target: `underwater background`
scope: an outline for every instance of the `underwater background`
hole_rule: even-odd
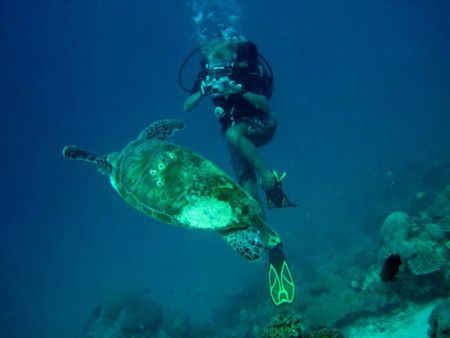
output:
[[[0,144],[1,150],[0,211],[0,337],[82,337],[86,321],[100,298],[118,292],[134,292],[142,294],[197,327],[212,326],[218,335],[226,321],[217,320],[217,311],[243,295],[255,293],[251,301],[266,301],[266,263],[249,264],[235,254],[220,237],[212,233],[182,229],[155,221],[136,211],[119,198],[106,179],[87,164],[70,162],[60,155],[65,144],[75,144],[104,155],[120,149],[153,121],[167,117],[183,119],[187,127],[174,137],[174,142],[195,150],[232,174],[227,147],[208,101],[190,113],[181,111],[187,94],[179,88],[177,77],[180,64],[204,36],[212,36],[220,23],[232,26],[258,45],[259,51],[270,61],[276,79],[271,105],[278,117],[277,136],[260,151],[269,167],[287,172],[284,189],[300,207],[268,211],[268,222],[280,233],[300,290],[296,302],[302,303],[302,285],[313,284],[318,271],[341,255],[355,255],[355,261],[379,248],[378,232],[387,214],[397,210],[414,213],[432,201],[432,196],[449,184],[450,146],[450,2],[445,0],[292,1],[169,1],[4,0],[0,2]],[[191,82],[199,60],[188,63],[186,83]]]

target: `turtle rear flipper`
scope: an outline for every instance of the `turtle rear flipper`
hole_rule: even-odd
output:
[[[278,246],[268,250],[269,260],[269,290],[273,303],[278,306],[284,303],[291,303],[294,301],[295,293],[295,285],[293,277],[280,243]]]
[[[232,248],[241,256],[246,259],[250,261],[257,261],[262,257],[266,250],[264,243],[260,239],[258,231],[252,227],[244,229],[237,229],[233,231],[230,231],[223,235],[223,237]]]
[[[184,128],[184,124],[181,120],[173,119],[165,119],[159,120],[154,122],[141,132],[138,139],[152,139],[165,140],[172,136],[175,132]]]
[[[108,175],[112,172],[112,164],[108,161],[106,156],[100,156],[83,149],[76,146],[66,146],[63,150],[63,156],[70,159],[87,161],[96,165],[98,171],[103,174]]]

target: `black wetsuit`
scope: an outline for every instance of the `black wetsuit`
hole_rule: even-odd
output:
[[[222,130],[225,131],[232,125],[239,122],[246,122],[250,119],[258,119],[263,123],[269,118],[268,114],[262,110],[255,107],[238,94],[234,94],[227,97],[223,96],[212,98],[214,105],[223,109],[225,113],[219,120],[222,125]],[[232,74],[227,77],[239,84],[243,85],[244,90],[248,91],[255,94],[264,95],[268,98],[270,97],[267,79],[262,68],[258,63],[256,46],[250,42],[243,42],[238,45],[238,59],[239,57],[239,50],[244,50],[249,49],[254,50],[255,55],[252,59],[256,56],[256,60],[242,60],[241,56],[239,64],[245,61],[246,67],[234,67]],[[204,63],[202,63],[202,68],[197,77],[191,92],[196,92],[200,90],[201,84],[205,80],[208,73]]]
[[[272,138],[276,129],[276,121],[270,112],[266,112],[253,106],[238,94],[212,98],[214,106],[223,108],[225,113],[219,120],[222,126],[223,133],[231,126],[236,123],[246,123],[247,127],[245,134],[253,143],[257,147],[267,144]],[[236,64],[246,66],[244,67],[234,67],[232,74],[227,76],[237,83],[243,85],[244,90],[270,98],[272,90],[268,76],[264,73],[263,68],[259,65],[258,54],[256,47],[253,43],[249,42],[238,43]],[[256,180],[256,174],[253,167],[237,149],[229,143],[229,148],[232,166],[241,185],[242,179],[251,176]],[[200,90],[202,81],[205,81],[208,72],[206,68],[206,62],[202,62],[202,68],[197,77],[192,90],[193,93]]]

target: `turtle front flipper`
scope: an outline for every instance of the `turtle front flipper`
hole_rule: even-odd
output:
[[[257,261],[265,254],[266,248],[264,244],[260,238],[257,230],[251,227],[249,228],[232,230],[222,234],[223,237],[232,248],[241,256],[246,259],[250,261]]]
[[[295,293],[295,285],[294,280],[281,245],[281,243],[273,248],[268,250],[269,260],[269,289],[272,301],[277,306],[278,306],[284,303],[291,303],[294,301]]]
[[[70,159],[87,161],[96,165],[98,171],[103,174],[108,175],[112,172],[112,164],[108,161],[106,156],[100,156],[92,153],[86,150],[80,148],[76,146],[66,146],[63,150],[63,156]]]
[[[165,119],[159,120],[154,122],[141,132],[138,139],[152,139],[165,140],[172,136],[175,132],[184,128],[184,124],[181,120],[173,119]]]

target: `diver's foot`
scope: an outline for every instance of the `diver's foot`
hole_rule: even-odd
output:
[[[290,201],[282,189],[282,181],[286,174],[287,173],[283,173],[280,177],[275,170],[271,170],[271,179],[268,184],[266,179],[266,183],[263,182],[263,188],[266,194],[268,208],[270,209],[274,208],[295,207],[298,205]]]

